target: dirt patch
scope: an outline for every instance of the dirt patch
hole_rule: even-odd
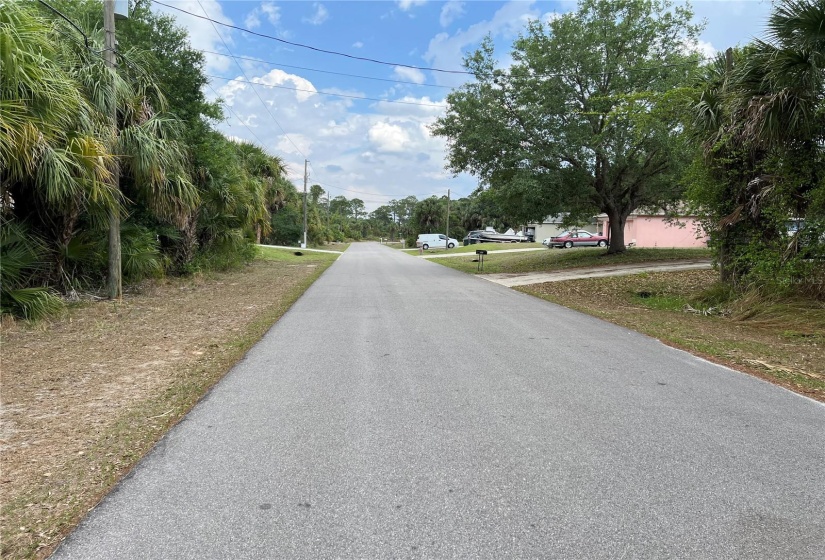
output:
[[[281,262],[258,261],[243,271],[187,280],[170,280],[147,287],[140,293],[126,295],[121,303],[100,302],[71,309],[61,320],[30,326],[23,323],[4,323],[2,333],[2,423],[0,429],[2,524],[2,557],[7,558],[44,557],[75,524],[148,449],[205,393],[295,300],[331,262],[306,260],[299,265]]]
[[[710,360],[762,378],[825,403],[825,333],[809,326],[818,322],[795,320],[792,313],[786,314],[782,320],[763,321],[757,315],[745,321],[712,313],[707,316],[689,303],[691,298],[715,283],[719,274],[711,270],[650,273],[632,276],[586,279],[530,285],[518,289],[652,336],[667,344],[690,352]],[[825,310],[807,309],[808,313],[818,313],[817,319],[825,319]]]

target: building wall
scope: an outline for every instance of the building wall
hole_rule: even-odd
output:
[[[535,231],[534,240],[540,244],[544,239],[551,237],[556,236],[562,232],[573,229],[569,227],[562,227],[560,222],[543,222],[545,223],[537,224],[531,223],[527,225],[527,229],[534,228]],[[582,224],[578,226],[578,229],[582,229],[594,233],[598,231],[597,220],[595,218],[588,224]]]
[[[566,229],[562,228],[560,224],[551,224],[545,223],[543,224],[535,224],[535,233],[534,238],[536,242],[541,243],[545,239],[557,235]]]
[[[694,218],[686,217],[678,219],[679,224],[666,222],[663,216],[630,216],[627,221],[625,227],[625,244],[633,244],[637,247],[684,248],[707,247],[707,238],[702,231],[698,221]],[[606,233],[609,228],[609,220],[603,217],[600,221],[602,232]]]

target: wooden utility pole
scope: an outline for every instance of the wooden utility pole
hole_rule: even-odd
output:
[[[718,261],[721,281],[728,283],[732,280],[733,272],[731,268],[730,250],[731,239],[734,233],[730,230],[730,226],[726,226],[721,228],[720,234],[719,255]],[[725,57],[726,71],[724,84],[723,88],[727,89],[731,83],[733,68],[733,52],[732,48],[727,48],[725,52]]]
[[[122,299],[121,243],[120,238],[119,189],[119,161],[113,157],[112,182],[113,188],[116,192],[115,203],[108,213],[109,223],[108,256],[108,278],[107,289],[109,299]],[[115,11],[114,0],[103,0],[105,37],[104,44],[104,57],[107,67],[111,70],[112,85],[109,102],[109,109],[113,127],[113,148],[118,134],[117,105],[114,83],[116,68]]]
[[[300,248],[307,248],[307,187],[308,175],[307,170],[308,160],[305,159],[304,187],[303,214],[303,242]]]
[[[447,196],[447,205],[446,228],[446,233],[447,239],[445,243],[445,249],[448,248],[450,236],[449,235],[449,228],[450,206],[450,189],[448,189]]]

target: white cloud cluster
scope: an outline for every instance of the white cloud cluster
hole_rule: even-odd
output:
[[[398,0],[397,4],[402,11],[410,11],[413,7],[420,6],[426,4],[426,0]]]
[[[329,17],[329,13],[327,9],[321,3],[315,2],[313,5],[314,12],[311,16],[303,18],[302,20],[304,23],[308,23],[312,25],[320,25],[324,23]]]
[[[383,101],[364,106],[364,102],[310,93],[299,99],[300,92],[257,86],[258,93],[266,103],[275,123],[247,83],[231,82],[219,89],[220,95],[230,104],[235,115],[221,126],[224,132],[257,142],[238,120],[245,122],[270,152],[284,158],[290,168],[290,177],[297,185],[302,183],[304,158],[311,159],[313,172],[310,180],[326,187],[333,196],[360,197],[370,211],[397,196],[415,195],[420,198],[452,188],[457,195],[468,195],[474,188],[476,182],[467,177],[452,179],[444,170],[444,140],[431,135],[428,128],[443,111],[443,101],[411,96],[395,97],[391,100],[435,106],[405,105]],[[249,74],[250,80],[260,84],[288,86],[318,92],[317,87],[304,77],[279,70],[272,70],[255,76]],[[352,194],[351,190],[369,193],[386,193],[387,196]],[[346,92],[352,95],[364,95],[358,92]],[[356,102],[359,112],[354,111]]]
[[[715,56],[718,51],[710,42],[701,40],[697,40],[693,41],[685,42],[684,48],[685,52],[699,52],[704,59],[709,59]]]
[[[478,22],[472,25],[465,30],[460,30],[452,35],[445,33],[439,33],[430,41],[428,49],[423,58],[434,67],[446,69],[458,69],[462,67],[463,59],[467,48],[478,44],[489,34],[495,37],[513,38],[522,30],[530,19],[537,19],[540,15],[539,11],[534,8],[534,0],[510,0],[497,11],[491,20]],[[436,73],[435,78],[438,83],[442,85],[457,86],[467,79],[459,75]]]
[[[261,21],[260,17],[264,16],[271,25],[278,26],[280,22],[280,8],[272,2],[263,2],[246,16],[245,23],[249,29],[254,29],[261,26]]]
[[[406,130],[400,124],[392,124],[386,121],[376,123],[369,129],[368,136],[370,141],[377,151],[382,152],[402,152],[410,145],[410,137]]]
[[[422,71],[417,69],[399,66],[395,66],[393,73],[394,77],[405,81],[409,81],[418,84],[422,84],[426,82],[426,77]]]
[[[233,45],[233,35],[231,29],[218,26],[219,34],[215,29],[210,21],[189,15],[185,13],[155,4],[155,10],[175,17],[178,24],[188,29],[191,44],[194,49],[209,51],[225,51],[224,40],[228,45]],[[208,17],[218,22],[229,24],[233,24],[232,20],[224,14],[220,2],[215,0],[179,0],[174,3],[177,8],[201,16]],[[205,54],[205,60],[207,73],[216,71],[220,72],[225,71],[233,65],[231,58],[209,54]]]
[[[465,3],[460,0],[450,0],[443,5],[441,12],[439,22],[442,27],[446,27],[459,18],[465,13]]]
[[[251,81],[269,86],[280,86],[291,83],[290,87],[294,88],[294,95],[296,100],[302,103],[308,100],[317,94],[317,90],[311,82],[297,75],[291,74],[279,69],[271,69],[268,73],[261,77],[252,79]]]

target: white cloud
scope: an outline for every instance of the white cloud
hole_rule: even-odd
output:
[[[402,11],[407,11],[411,10],[414,6],[420,6],[425,4],[427,0],[398,0],[397,4]]]
[[[308,23],[312,25],[320,25],[326,21],[329,17],[329,12],[321,3],[316,2],[312,5],[315,11],[311,17],[306,17],[302,19],[303,22]]]
[[[351,123],[346,121],[338,122],[335,120],[330,120],[325,127],[318,130],[321,137],[346,137],[354,133],[354,128]]]
[[[316,95],[317,90],[311,82],[299,76],[293,74],[289,74],[279,69],[273,69],[269,72],[260,78],[253,78],[251,81],[271,86],[278,86],[290,83],[299,91],[294,91],[295,97],[299,102],[304,102]]]
[[[364,43],[360,41],[356,41],[352,46],[352,47],[360,49],[361,48],[364,46]]]
[[[403,115],[412,118],[428,119],[430,117],[439,116],[443,114],[446,108],[446,102],[433,100],[426,96],[418,98],[411,96],[405,96],[391,101],[398,101],[403,103],[394,103],[383,101],[377,103],[376,107],[382,114]]]
[[[464,7],[465,3],[459,0],[449,0],[442,8],[440,18],[440,24],[442,27],[446,27],[465,13]]]
[[[369,139],[378,152],[397,152],[404,151],[410,141],[409,134],[401,126],[384,122],[378,122],[371,127],[368,133]]]
[[[218,89],[218,92],[228,105],[233,107],[235,99],[235,96],[247,89],[248,84],[242,82],[230,81]]]
[[[280,8],[276,6],[273,2],[263,2],[260,7],[260,11],[267,16],[268,21],[274,26],[277,26],[280,22]]]
[[[422,84],[427,80],[423,72],[417,69],[399,66],[394,66],[394,76],[402,80],[409,81],[419,84]]]
[[[246,16],[245,21],[246,26],[250,29],[255,29],[261,25],[260,15],[264,15],[270,24],[277,27],[280,22],[280,8],[271,2],[263,2],[262,4],[254,9]]]
[[[687,52],[699,52],[703,58],[708,59],[712,58],[717,54],[718,50],[710,42],[699,39],[695,41],[686,42],[683,49]]]
[[[444,139],[430,135],[427,128],[443,111],[441,102],[425,97],[392,97],[393,100],[440,105],[436,107],[395,104],[385,101],[372,103],[368,108],[355,112],[354,107],[364,107],[364,102],[307,93],[305,102],[298,101],[298,92],[281,89],[253,86],[268,107],[266,112],[248,83],[230,81],[218,91],[232,110],[227,112],[227,121],[219,125],[220,131],[259,144],[273,154],[283,158],[290,170],[289,178],[301,189],[304,157],[312,162],[312,181],[321,184],[335,196],[357,197],[363,199],[369,212],[391,199],[411,195],[422,198],[451,188],[455,196],[466,196],[475,189],[476,181],[465,175],[455,178],[444,172]],[[302,76],[274,70],[256,74],[248,72],[249,78],[256,82],[315,90],[315,86]],[[378,194],[355,194],[342,189]],[[347,91],[347,94],[360,95],[364,93]],[[251,132],[240,123],[247,123]]]
[[[447,69],[461,69],[466,48],[476,46],[489,34],[495,37],[512,38],[522,31],[530,19],[536,19],[541,15],[534,7],[534,0],[525,1],[521,0],[510,0],[498,10],[490,21],[481,21],[452,35],[445,33],[439,33],[430,41],[428,49],[424,57],[433,67]],[[435,77],[437,82],[442,85],[457,86],[467,80],[460,75],[436,73]]]
[[[254,29],[260,26],[261,22],[260,18],[259,18],[257,10],[254,10],[248,14],[245,19],[245,26],[250,29]]]
[[[178,24],[187,30],[192,47],[197,50],[214,51],[226,51],[223,41],[233,46],[233,33],[231,29],[219,26],[220,36],[211,22],[191,15],[153,3],[153,11],[173,16]],[[175,7],[202,16],[208,15],[208,17],[222,23],[233,24],[232,20],[223,13],[222,7],[218,0],[180,0],[175,3]],[[208,73],[227,71],[234,64],[231,58],[209,54],[205,54],[205,68]]]
[[[276,149],[280,152],[292,155],[296,155],[308,158],[312,152],[312,140],[304,134],[293,132],[285,136],[281,136],[277,142]]]
[[[555,11],[553,12],[548,12],[542,15],[540,19],[543,23],[547,24],[561,17],[563,15]]]

